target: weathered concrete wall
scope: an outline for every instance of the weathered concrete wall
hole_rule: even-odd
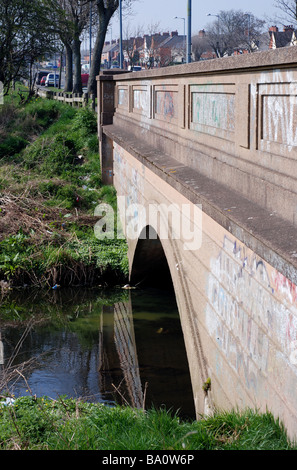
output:
[[[209,404],[225,410],[237,405],[242,408],[249,406],[258,408],[265,412],[267,407],[285,423],[291,436],[297,435],[297,351],[297,287],[284,276],[243,244],[206,214],[202,212],[201,227],[202,231],[201,246],[198,250],[184,250],[184,239],[164,239],[162,243],[168,262],[176,294],[188,357],[197,413],[204,413]],[[186,198],[119,146],[115,144],[115,185],[119,196],[125,196],[127,209],[132,204],[142,205],[146,208],[152,203],[181,205],[189,202]],[[206,402],[202,386],[209,376],[211,380],[211,391]],[[129,242],[129,255],[132,267],[137,240]],[[139,230],[146,226],[146,221],[139,218]]]
[[[169,265],[178,304],[189,362],[197,414],[205,412],[209,405],[224,408],[252,406],[264,411],[268,408],[283,421],[292,437],[297,437],[297,306],[296,169],[296,52],[276,53],[270,53],[195,64],[142,74],[118,75],[114,80],[113,106],[115,113],[111,110],[108,125],[104,126],[99,108],[101,142],[109,141],[108,152],[101,155],[103,177],[114,184],[119,195],[124,197],[123,215],[133,203],[148,209],[151,204],[177,205],[187,204],[193,209],[198,204],[203,208],[194,233],[201,234],[201,245],[186,250],[184,237],[171,237],[161,240]],[[129,239],[129,255],[131,270],[137,241]],[[211,390],[206,397],[201,385],[211,377]],[[136,213],[139,229],[144,228],[148,221]],[[160,227],[156,224],[155,229],[159,235]]]

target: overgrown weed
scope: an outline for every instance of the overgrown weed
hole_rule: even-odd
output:
[[[126,244],[123,240],[105,241],[98,241],[94,234],[94,226],[98,219],[94,214],[95,206],[103,201],[112,204],[116,214],[116,195],[114,189],[102,186],[98,150],[97,123],[96,116],[90,108],[76,109],[57,101],[38,98],[33,100],[25,106],[19,107],[15,104],[9,104],[11,119],[4,122],[5,138],[0,138],[0,279],[13,285],[29,284],[38,285],[51,285],[54,281],[64,286],[72,282],[76,285],[87,285],[91,282],[104,282],[121,283],[127,281],[128,265],[126,254]],[[1,142],[4,146],[1,155]],[[27,140],[23,142],[24,134]]]

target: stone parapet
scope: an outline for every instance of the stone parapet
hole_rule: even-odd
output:
[[[216,220],[223,219],[228,215],[225,226],[231,226],[235,216],[237,226],[246,233],[239,238],[247,241],[247,234],[265,241],[270,253],[282,253],[282,262],[277,264],[281,272],[296,282],[297,241],[294,230],[297,224],[296,208],[297,202],[297,49],[293,47],[287,49],[259,53],[132,73],[103,73],[98,77],[99,115],[99,130],[103,179],[107,183],[112,183],[113,166],[112,141],[119,138],[127,151],[133,152],[128,143],[133,140],[134,151],[138,156],[151,155],[174,159],[176,169],[170,173],[172,181],[182,172],[189,175],[193,193],[200,194],[201,182],[209,182],[207,197],[204,193],[204,206],[216,214]],[[232,203],[227,211],[222,208],[222,216],[216,211],[210,209],[222,196],[223,189]],[[145,161],[149,165],[150,158],[146,156]],[[261,248],[260,255],[267,259]]]

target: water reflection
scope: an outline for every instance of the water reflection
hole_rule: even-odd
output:
[[[137,351],[133,323],[132,306],[130,302],[116,303],[114,307],[114,340],[125,382],[131,404],[135,407],[140,408],[145,404],[144,394],[142,390],[138,360],[137,355]]]
[[[0,327],[2,344],[4,351],[2,355],[2,378],[0,386],[9,380],[9,387],[18,396],[28,394],[30,390],[38,396],[46,395],[55,398],[59,395],[66,395],[70,397],[83,397],[88,400],[103,402],[107,404],[126,403],[136,407],[160,406],[164,404],[166,408],[181,409],[180,415],[194,417],[194,406],[188,366],[180,323],[174,296],[169,293],[159,292],[155,290],[139,291],[108,291],[96,289],[64,290],[44,293],[25,292],[12,295],[3,302],[0,309]],[[28,329],[28,321],[33,322],[32,327]],[[5,380],[4,371],[10,372]],[[16,346],[19,350],[14,358]]]

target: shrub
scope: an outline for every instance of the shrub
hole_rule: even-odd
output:
[[[98,136],[95,134],[88,139],[87,143],[88,147],[91,152],[98,152],[99,143]]]
[[[38,123],[43,129],[47,128],[55,121],[56,121],[61,113],[61,107],[59,103],[55,101],[45,100],[37,100],[30,103],[21,111],[20,115],[24,117],[27,115],[35,116]]]
[[[96,134],[97,130],[97,122],[95,113],[93,111],[86,107],[87,108],[80,108],[78,111],[74,120],[73,127],[74,130],[79,131],[82,135]]]
[[[51,196],[55,196],[57,193],[60,187],[60,184],[55,183],[52,181],[44,181],[40,183],[38,187],[38,190],[40,194],[46,197]]]
[[[65,171],[70,170],[76,155],[76,146],[74,141],[65,137],[63,134],[59,134],[51,138],[43,138],[36,141],[24,151],[23,158],[25,169],[30,169],[38,167],[39,170],[44,174],[50,176],[60,175]]]
[[[0,144],[0,158],[7,157],[9,157],[15,154],[17,154],[27,146],[29,142],[22,137],[17,135],[8,135]]]

